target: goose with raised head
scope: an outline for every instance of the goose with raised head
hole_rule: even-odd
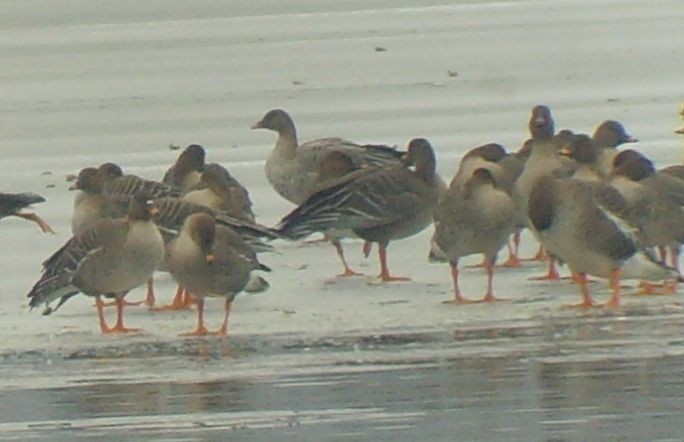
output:
[[[618,152],[618,147],[623,144],[630,143],[637,143],[638,139],[628,134],[623,124],[614,120],[605,120],[596,128],[592,138],[597,149],[597,158],[598,167],[602,174],[606,176],[610,174],[615,156]]]
[[[532,110],[528,126],[532,141],[530,154],[521,173],[515,183],[512,194],[518,210],[518,226],[529,226],[529,219],[527,213],[528,202],[531,189],[540,176],[551,173],[558,169],[565,168],[570,162],[566,159],[558,155],[558,150],[567,143],[572,135],[571,131],[561,131],[555,136],[555,123],[549,108],[544,105],[537,105]],[[544,276],[531,278],[537,280],[555,280],[560,278],[553,259],[549,259],[544,251],[541,243],[537,254],[531,259],[535,261],[543,261],[547,259],[549,263],[548,272]]]
[[[318,138],[299,145],[295,123],[288,113],[281,109],[273,109],[265,114],[262,119],[253,125],[251,129],[269,129],[278,133],[278,138],[274,148],[266,162],[265,169],[268,180],[278,194],[287,200],[295,204],[301,204],[310,196],[316,186],[320,164],[330,152],[340,151],[349,155],[355,166],[387,164],[397,164],[402,153],[391,147],[382,145],[361,145],[338,137]]]

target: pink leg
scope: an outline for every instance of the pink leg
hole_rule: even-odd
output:
[[[477,302],[466,299],[461,293],[458,280],[459,280],[458,260],[452,260],[450,263],[451,273],[453,282],[454,290],[454,300],[445,301],[445,303],[452,303],[459,304],[472,303]]]
[[[395,281],[410,281],[411,279],[407,277],[392,276],[389,271],[387,263],[387,257],[386,246],[382,244],[379,244],[379,256],[381,267],[381,272],[379,276],[382,280],[386,282]]]
[[[204,336],[210,333],[204,325],[204,297],[198,297],[196,301],[197,308],[198,314],[197,326],[195,330],[191,332],[187,333],[181,334],[181,336]]]
[[[334,239],[330,241],[336,249],[339,258],[343,265],[344,269],[343,273],[339,274],[338,276],[342,277],[359,276],[364,274],[353,271],[349,266],[345,258],[343,249],[339,240],[340,239]]]
[[[549,257],[549,262],[547,274],[542,276],[529,278],[529,280],[537,281],[552,280],[559,280],[560,276],[558,272],[556,267],[554,258]]]
[[[589,292],[586,275],[585,273],[577,273],[578,283],[580,285],[582,296],[582,302],[578,304],[573,304],[565,306],[571,308],[589,308],[597,306],[593,301]]]
[[[489,259],[485,258],[485,267],[487,275],[487,291],[482,301],[485,302],[492,302],[501,301],[505,299],[500,298],[496,298],[493,292],[493,282],[494,266]]]

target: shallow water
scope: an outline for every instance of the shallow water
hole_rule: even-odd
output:
[[[445,332],[352,336],[306,341],[289,337],[242,337],[230,340],[190,340],[174,343],[106,346],[95,350],[45,354],[36,351],[5,356],[1,367],[0,436],[11,439],[91,440],[95,437],[113,440],[124,438],[166,440],[360,440],[594,440],[680,440],[684,430],[683,378],[684,340],[673,338],[684,323],[684,315],[609,316],[466,328]]]

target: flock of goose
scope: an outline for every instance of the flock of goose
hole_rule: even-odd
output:
[[[504,266],[521,267],[518,251],[521,230],[528,227],[541,244],[536,259],[549,261],[549,273],[540,279],[559,279],[555,263],[566,263],[582,292],[581,308],[597,307],[587,288],[587,274],[609,279],[613,294],[605,306],[620,306],[620,279],[641,279],[644,292],[675,292],[681,278],[678,267],[679,244],[684,240],[684,166],[676,165],[657,170],[648,158],[636,150],[617,147],[635,141],[618,121],[601,122],[592,136],[565,130],[556,132],[550,109],[540,104],[532,109],[529,125],[530,137],[519,150],[510,153],[497,143],[475,147],[462,157],[458,170],[448,186],[436,172],[436,158],[428,139],[411,139],[405,152],[385,145],[361,145],[339,138],[323,138],[299,144],[293,119],[284,110],[271,110],[251,128],[276,131],[279,137],[265,165],[266,177],[279,195],[298,206],[272,228],[256,223],[248,191],[222,165],[205,162],[205,151],[200,145],[189,145],[158,182],[126,173],[114,162],[82,169],[70,190],[76,190],[71,226],[73,236],[42,264],[42,274],[28,294],[30,308],[45,304],[44,314],[50,314],[79,292],[95,298],[102,333],[129,332],[122,319],[127,292],[147,283],[145,304],[156,310],[152,275],[157,271],[169,272],[180,286],[172,303],[160,309],[198,306],[197,328],[188,335],[227,334],[231,302],[240,291],[259,292],[270,287],[267,281],[254,273],[272,270],[259,261],[258,255],[272,250],[271,239],[297,240],[319,231],[335,247],[344,269],[340,276],[358,275],[345,261],[341,240],[347,236],[365,239],[363,250],[366,257],[377,242],[382,281],[408,280],[390,273],[387,261],[388,243],[415,235],[434,223],[428,260],[449,263],[454,280],[454,303],[496,302],[492,282],[498,252],[507,245],[510,254]],[[459,259],[481,253],[487,277],[485,296],[476,301],[465,298],[459,288]],[[11,214],[36,222],[44,232],[54,232],[39,216],[24,209],[45,200],[37,194],[0,194],[0,219]],[[204,297],[225,298],[225,319],[217,331],[209,332],[204,323]],[[113,298],[118,312],[116,324],[110,327],[104,316],[104,298]]]

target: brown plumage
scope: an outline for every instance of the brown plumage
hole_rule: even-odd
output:
[[[676,273],[660,264],[644,247],[639,228],[631,217],[625,201],[617,191],[606,184],[570,178],[557,178],[547,174],[540,177],[534,185],[529,198],[528,213],[532,225],[548,252],[567,264],[578,277],[583,296],[582,307],[594,306],[586,284],[586,274],[610,279],[613,294],[607,305],[615,307],[620,306],[620,278],[656,280],[677,277]]]
[[[253,125],[252,129],[268,129],[278,132],[278,138],[274,148],[267,160],[265,166],[265,172],[270,183],[279,195],[291,202],[301,204],[311,195],[317,185],[318,170],[322,161],[333,151],[337,151],[347,154],[357,167],[369,165],[397,164],[402,153],[392,147],[372,144],[362,145],[337,137],[315,139],[299,145],[294,122],[287,112],[281,109],[273,109],[265,114],[260,121]]]
[[[608,175],[612,168],[612,163],[615,156],[618,152],[617,147],[626,143],[635,143],[639,140],[629,135],[624,127],[620,122],[612,120],[605,120],[596,129],[592,137],[597,150],[597,161],[598,167],[603,175]]]
[[[185,192],[186,192],[199,183],[204,169],[206,152],[203,147],[197,144],[190,144],[181,153],[174,164],[166,171],[161,182]]]
[[[45,303],[46,307],[44,314],[50,314],[70,298],[80,292],[96,297],[102,333],[130,331],[123,324],[123,298],[131,290],[146,282],[164,258],[164,244],[158,229],[151,219],[154,209],[148,194],[138,192],[131,200],[127,218],[117,219],[101,219],[83,231],[75,235],[62,247],[44,262],[42,275],[29,294],[31,308]],[[117,324],[112,328],[108,327],[104,319],[100,295],[112,295],[117,299],[118,315]],[[52,309],[49,304],[57,298],[61,299],[56,308]]]
[[[246,189],[236,180],[221,166],[217,164],[207,165],[202,173],[200,181],[197,186],[184,194],[183,200],[206,206],[220,212],[224,212],[234,217],[253,222],[255,218],[251,208],[252,204]]]
[[[238,293],[245,289],[250,280],[251,272],[255,270],[270,271],[269,268],[258,262],[256,255],[250,246],[236,233],[229,228],[216,224],[210,215],[203,213],[196,213],[186,218],[179,235],[170,242],[166,249],[166,259],[170,272],[176,281],[192,293],[198,308],[198,324],[196,330],[189,335],[205,335],[209,333],[203,323],[204,297],[223,297],[225,301],[225,313],[223,325],[213,334],[226,335],[228,327],[228,318],[232,301]],[[269,286],[264,280],[260,280],[262,290]]]
[[[390,276],[386,260],[386,248],[390,241],[411,236],[423,230],[432,222],[433,212],[444,189],[444,184],[435,171],[435,155],[427,139],[416,138],[409,143],[404,165],[364,168],[347,175],[315,193],[296,209],[281,220],[278,229],[284,236],[295,238],[304,237],[315,231],[324,232],[334,229],[348,229],[367,241],[379,243],[379,255],[381,263],[381,278],[386,281],[404,279]]]
[[[103,185],[103,193],[114,200],[120,202],[127,203],[132,196],[139,192],[145,192],[153,198],[174,197],[180,197],[182,193],[180,189],[175,187],[129,174],[125,174],[119,165],[112,163],[104,163],[98,169],[98,173],[102,175]]]
[[[458,263],[460,258],[475,254],[483,254],[485,258],[484,262],[487,273],[487,290],[482,301],[489,302],[496,300],[492,289],[493,270],[498,252],[505,243],[515,227],[515,205],[509,194],[498,187],[495,178],[488,169],[480,168],[475,170],[470,178],[460,186],[452,184],[435,211],[435,231],[431,239],[430,261],[448,261],[451,266],[454,288],[454,301],[458,303],[469,302],[461,293],[458,282]]]
[[[72,235],[82,232],[95,222],[105,218],[114,218],[125,217],[127,210],[127,205],[116,202],[107,196],[103,194],[104,182],[104,178],[103,174],[99,173],[97,168],[92,167],[88,167],[80,170],[76,182],[68,190],[77,191],[75,198],[71,222]]]
[[[679,244],[684,241],[684,181],[666,173],[656,171],[651,161],[637,152],[625,151],[615,158],[617,164],[613,169],[610,184],[621,193],[643,230],[646,245],[650,247],[657,247],[663,250],[670,248],[673,253],[671,265],[678,269],[678,254]]]

